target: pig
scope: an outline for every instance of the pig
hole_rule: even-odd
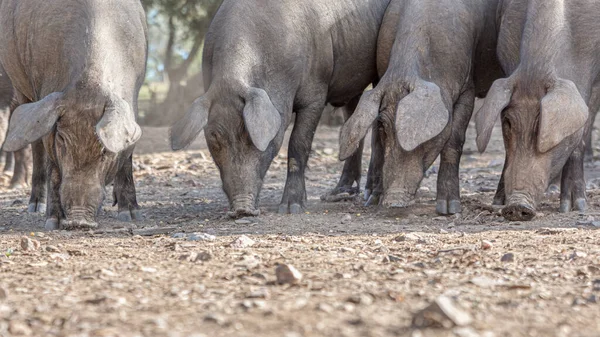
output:
[[[3,173],[7,176],[13,175],[8,188],[15,189],[22,188],[27,186],[30,174],[31,158],[31,151],[29,146],[14,153],[8,152],[0,151],[0,158],[4,159]],[[2,66],[0,64],[0,148],[5,139],[11,112],[15,108],[14,93],[12,85]]]
[[[0,59],[14,87],[19,105],[12,114],[6,139],[3,148],[7,151],[16,151],[32,143],[34,160],[32,188],[29,211],[43,211],[46,201],[46,229],[83,229],[97,227],[96,217],[105,197],[105,186],[114,180],[113,198],[119,209],[118,219],[128,221],[140,216],[132,173],[132,156],[134,145],[141,135],[141,129],[135,120],[138,93],[144,79],[147,54],[147,46],[145,13],[140,2],[136,0],[25,1],[3,0],[0,5]]]
[[[345,159],[353,153],[369,129],[373,124],[373,150],[365,194],[368,198],[367,205],[380,204],[389,207],[405,207],[414,202],[415,194],[428,168],[441,153],[441,163],[437,183],[436,213],[447,215],[461,212],[459,181],[459,165],[466,132],[473,110],[475,97],[484,95],[493,81],[503,75],[495,54],[496,34],[495,16],[498,0],[392,0],[389,5],[381,29],[378,44],[378,68],[381,78],[377,86],[362,96],[356,110],[342,128],[340,139],[340,160]]]
[[[561,174],[560,199],[559,212],[584,211],[587,206],[583,165],[586,134],[590,132],[593,116],[600,106],[600,95],[593,95],[599,89],[600,79],[600,16],[600,2],[587,0],[560,1],[556,0],[503,0],[500,4],[499,14],[500,29],[498,41],[498,53],[503,69],[510,76],[495,81],[476,117],[477,143],[479,150],[483,152],[488,144],[495,122],[500,118],[506,152],[506,159],[494,204],[505,205],[501,213],[506,219],[514,221],[526,221],[535,218],[538,201],[552,180]]]
[[[196,100],[186,115],[173,126],[171,132],[171,145],[174,150],[182,149],[191,143],[200,132],[204,130],[209,150],[220,172],[224,191],[230,202],[230,217],[258,216],[259,195],[265,175],[273,159],[281,148],[285,131],[295,115],[295,121],[289,144],[287,179],[279,209],[279,213],[300,213],[306,205],[305,172],[314,134],[321,114],[327,103],[353,111],[361,94],[368,85],[377,79],[376,62],[376,44],[380,25],[389,0],[309,0],[303,1],[225,0],[217,11],[206,36],[203,58],[203,66],[205,94]],[[353,184],[360,180],[361,145],[352,158],[347,162],[339,184],[333,194],[350,190]]]

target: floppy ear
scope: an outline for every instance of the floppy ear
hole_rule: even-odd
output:
[[[504,109],[509,105],[514,88],[510,79],[497,79],[492,85],[484,101],[484,103],[477,113],[475,118],[477,135],[477,144],[479,152],[483,153],[488,145],[495,122],[496,122]]]
[[[266,93],[263,89],[255,88],[250,88],[248,95],[246,99],[246,104],[243,111],[243,116],[246,128],[253,143],[260,151],[265,151],[270,143],[275,138],[281,127],[281,116],[279,112],[275,107]]]
[[[538,149],[541,153],[545,153],[559,144],[562,140],[578,131],[586,124],[589,113],[588,107],[577,89],[576,85],[572,81],[559,79],[553,87],[541,101],[541,108],[539,126],[538,145]]]
[[[374,90],[364,92],[355,110],[349,119],[345,123],[342,128],[340,134],[340,147],[339,160],[345,160],[352,155],[357,149],[361,140],[363,139],[371,126],[378,116],[381,103],[381,98],[379,93]]]
[[[448,124],[450,120],[450,115],[442,99],[440,88],[434,83],[423,81],[416,82],[416,88],[399,102],[396,109],[396,115],[395,126],[397,139],[401,147],[406,151],[412,151],[420,145],[440,134]]]
[[[2,150],[11,152],[19,150],[49,133],[53,128],[61,114],[60,109],[60,102],[63,96],[63,93],[55,92],[36,102],[21,105],[16,108],[11,115],[8,132]]]
[[[171,148],[176,151],[184,148],[193,142],[194,140],[207,124],[209,113],[211,106],[211,102],[206,94],[195,100],[191,107],[187,112],[183,118],[182,118],[171,127],[170,132]]]
[[[100,141],[107,150],[113,153],[118,153],[134,144],[138,141],[142,134],[140,126],[136,123],[134,112],[126,101],[119,97],[111,94],[110,100],[105,107],[103,116],[96,126],[96,133]]]

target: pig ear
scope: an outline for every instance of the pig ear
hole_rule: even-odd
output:
[[[281,127],[281,116],[279,112],[275,107],[266,93],[263,89],[255,88],[251,88],[246,99],[246,104],[243,111],[243,116],[246,128],[254,145],[261,151],[265,151],[270,143],[275,138]]]
[[[538,149],[541,153],[545,153],[559,144],[562,140],[580,130],[587,122],[589,111],[588,107],[573,82],[568,80],[559,79],[554,86],[541,101],[541,109],[539,125],[538,145]]]
[[[142,132],[140,127],[135,120],[135,114],[128,103],[120,97],[112,96],[105,108],[103,116],[96,126],[96,133],[103,146],[109,151],[113,153],[118,153],[131,146],[137,142],[141,136]]]
[[[494,125],[503,111],[509,104],[512,97],[513,89],[513,83],[508,79],[499,79],[494,82],[489,91],[484,101],[483,105],[476,114],[476,120],[477,142],[478,150],[482,153],[484,152],[489,142]]]
[[[60,115],[60,102],[63,96],[62,93],[55,92],[36,102],[21,105],[14,110],[11,117],[9,125],[9,129],[2,150],[11,152],[16,151],[39,139],[49,133],[54,127]]]
[[[173,125],[170,130],[171,148],[176,151],[184,148],[191,144],[198,135],[204,128],[208,121],[209,113],[211,106],[211,102],[205,94],[193,102],[192,106],[188,111],[185,116]]]
[[[420,145],[440,134],[448,124],[450,120],[450,115],[442,99],[440,88],[436,84],[424,81],[417,82],[416,88],[399,102],[396,109],[396,116],[395,125],[397,138],[402,148],[406,151],[412,151]]]
[[[363,94],[355,110],[343,126],[340,133],[340,147],[339,160],[345,160],[352,155],[357,149],[361,141],[365,136],[371,126],[378,116],[381,103],[381,96],[375,89],[364,93]]]

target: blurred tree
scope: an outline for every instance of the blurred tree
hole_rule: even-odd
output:
[[[197,73],[190,76],[192,70],[200,71],[199,62],[204,39],[210,22],[223,0],[142,0],[148,18],[150,46],[148,68],[148,79],[152,81],[166,77],[169,84],[164,101],[154,107],[153,111],[148,111],[145,120],[146,124],[157,125],[167,124],[183,115],[184,111],[201,92],[200,83],[201,76]],[[186,88],[186,81],[191,78],[193,82]]]

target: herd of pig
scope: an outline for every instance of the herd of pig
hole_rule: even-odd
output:
[[[501,213],[509,220],[529,220],[536,216],[536,203],[553,180],[560,179],[560,212],[585,211],[586,201],[583,162],[596,112],[600,107],[600,0],[571,0],[224,0],[206,35],[203,56],[204,93],[171,129],[171,146],[175,151],[187,147],[203,130],[211,154],[220,172],[223,188],[230,202],[230,217],[258,216],[259,196],[265,174],[282,145],[286,129],[294,121],[288,149],[287,177],[279,213],[300,213],[306,205],[305,172],[316,127],[326,103],[341,108],[348,118],[340,133],[340,159],[346,161],[337,187],[321,198],[330,202],[359,194],[364,136],[372,128],[372,154],[364,193],[368,204],[403,208],[411,203],[427,168],[440,156],[436,210],[441,215],[460,213],[459,165],[466,133],[476,97],[486,98],[482,107],[475,115],[478,149],[484,152],[496,121],[500,119],[507,156],[493,204],[505,205]],[[138,93],[144,79],[147,54],[146,18],[139,0],[20,1],[1,0],[0,9],[0,103],[3,107],[0,126],[6,134],[2,150],[14,153],[15,171],[26,171],[22,164],[31,143],[33,166],[29,212],[46,212],[46,229],[95,228],[97,215],[105,197],[105,186],[113,182],[113,197],[121,221],[141,218],[132,172],[132,153],[142,131],[136,122]],[[24,173],[15,173],[17,182]]]

